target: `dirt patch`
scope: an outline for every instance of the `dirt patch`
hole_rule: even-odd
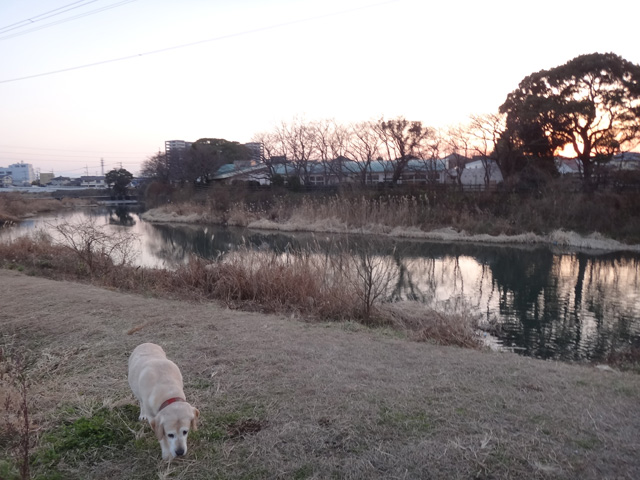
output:
[[[147,298],[89,286],[25,276],[15,271],[0,270],[0,290],[5,293],[0,311],[1,339],[4,349],[28,349],[32,416],[39,429],[32,473],[60,474],[60,478],[203,478],[563,478],[640,478],[640,415],[640,376],[581,366],[547,362],[511,355],[410,342],[387,330],[372,330],[353,324],[308,324],[289,317],[234,311],[213,304]],[[191,435],[188,458],[168,465],[160,460],[160,449],[148,426],[135,421],[135,403],[126,380],[127,357],[135,346],[146,341],[160,343],[183,372],[188,400],[201,410],[201,427]],[[81,419],[100,419],[100,427],[126,433],[108,436],[109,445],[85,442],[86,447],[55,451],[55,433]]]

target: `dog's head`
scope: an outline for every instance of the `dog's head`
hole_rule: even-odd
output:
[[[193,431],[197,430],[197,420],[199,416],[199,412],[197,408],[193,407],[187,402],[176,402],[162,409],[158,414],[151,422],[151,426],[155,433],[158,440],[161,444],[164,458],[184,456],[187,452],[187,439],[189,431]]]

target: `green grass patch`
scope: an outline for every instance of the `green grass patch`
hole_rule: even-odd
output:
[[[378,425],[391,427],[406,432],[425,433],[433,430],[434,426],[430,417],[423,411],[411,411],[409,412],[396,409],[383,405],[379,411]]]
[[[71,465],[89,460],[94,462],[107,458],[111,458],[134,446],[135,437],[131,430],[137,425],[138,407],[131,404],[111,409],[102,407],[98,409],[90,416],[83,416],[72,421],[65,422],[44,434],[41,443],[41,447],[35,453],[33,462],[35,466],[54,467],[62,460]]]
[[[601,441],[595,437],[591,436],[587,437],[575,439],[572,441],[578,446],[583,449],[588,450],[592,450],[600,446]]]
[[[314,470],[312,465],[304,465],[293,472],[293,479],[298,480],[302,480],[313,477]]]
[[[7,480],[16,480],[20,479],[19,470],[14,462],[7,459],[0,459],[0,479]]]

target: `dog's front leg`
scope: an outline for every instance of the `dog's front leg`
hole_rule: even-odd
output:
[[[149,411],[145,403],[146,402],[140,401],[140,409],[139,420],[148,420],[150,423],[152,419],[150,414],[148,413]]]
[[[162,456],[163,460],[167,461],[172,459],[172,455],[167,441],[164,437],[160,442],[161,447],[162,451]]]

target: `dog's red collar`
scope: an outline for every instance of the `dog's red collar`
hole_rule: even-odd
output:
[[[162,410],[162,409],[175,402],[183,402],[187,401],[179,397],[174,397],[167,400],[162,403],[158,410],[158,412]]]

